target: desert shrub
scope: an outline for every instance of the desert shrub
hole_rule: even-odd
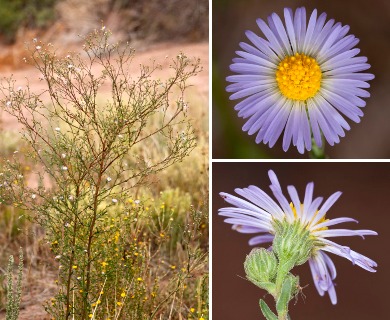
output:
[[[129,73],[129,66],[135,51],[127,44],[110,44],[109,33],[103,28],[85,38],[84,55],[72,54],[59,58],[51,47],[37,42],[31,47],[32,63],[40,72],[48,90],[38,93],[32,92],[29,87],[19,88],[12,79],[4,81],[1,88],[5,110],[16,118],[23,127],[23,136],[31,149],[29,156],[36,169],[37,188],[30,187],[22,173],[23,163],[17,161],[19,154],[3,163],[0,178],[2,201],[9,202],[30,212],[30,217],[46,230],[46,239],[58,263],[58,292],[46,306],[48,313],[55,319],[139,319],[207,317],[207,214],[190,205],[191,199],[181,196],[166,207],[163,199],[154,199],[140,188],[154,183],[151,177],[186,158],[196,145],[196,137],[186,114],[185,92],[190,78],[200,72],[199,61],[189,59],[181,53],[171,61],[169,78],[164,80],[154,78],[154,72],[160,65],[141,66],[139,76]],[[100,91],[103,86],[111,87],[111,94],[103,104],[98,104]],[[95,73],[91,70],[96,63],[102,71]],[[42,102],[45,95],[50,97],[51,104]]]

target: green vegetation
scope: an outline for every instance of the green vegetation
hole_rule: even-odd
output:
[[[55,18],[54,6],[57,0],[0,0],[0,33],[4,35],[5,41],[10,42],[14,41],[17,33],[20,28],[42,28],[48,25]]]
[[[167,79],[157,79],[154,74],[160,65],[142,66],[138,77],[128,71],[134,52],[128,45],[110,44],[108,32],[103,28],[85,38],[84,55],[73,54],[57,58],[52,48],[41,43],[34,43],[31,49],[32,61],[47,83],[47,93],[51,100],[43,102],[41,93],[32,92],[29,87],[16,89],[13,79],[3,82],[0,90],[3,95],[1,103],[7,112],[15,117],[23,128],[23,140],[17,153],[11,152],[14,144],[5,148],[9,153],[0,165],[0,198],[3,204],[0,208],[0,228],[11,230],[8,237],[0,240],[15,244],[24,237],[34,240],[26,245],[36,248],[44,243],[40,259],[50,255],[54,277],[49,280],[55,288],[52,297],[45,302],[45,310],[54,319],[208,319],[208,188],[207,135],[202,128],[205,121],[194,112],[187,110],[189,80],[200,72],[199,61],[189,59],[181,53],[171,61]],[[91,70],[94,63],[102,67],[98,75]],[[39,226],[42,236],[36,230],[32,232],[33,226]],[[6,294],[0,290],[3,306]]]

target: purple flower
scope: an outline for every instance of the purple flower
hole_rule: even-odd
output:
[[[309,230],[311,235],[315,240],[309,261],[311,271],[316,288],[322,297],[328,291],[332,304],[336,304],[337,300],[334,283],[336,276],[336,269],[333,262],[326,252],[333,253],[349,260],[353,263],[370,272],[375,272],[376,262],[367,257],[352,250],[348,247],[338,244],[326,238],[345,236],[354,236],[377,235],[377,232],[370,230],[329,229],[330,226],[346,222],[358,222],[354,219],[345,217],[326,220],[325,215],[340,196],[342,192],[337,192],[332,195],[321,205],[323,197],[313,198],[314,183],[307,184],[303,203],[299,198],[296,188],[292,186],[287,187],[291,202],[285,197],[275,173],[270,169],[269,176],[271,183],[270,188],[278,202],[276,202],[261,189],[253,185],[243,189],[235,189],[236,193],[243,198],[237,197],[227,193],[219,193],[232,207],[219,208],[219,215],[227,217],[224,221],[233,225],[233,229],[242,233],[260,233],[249,240],[249,245],[255,245],[272,242],[275,234],[274,220],[285,221],[292,223],[298,220]]]
[[[322,147],[322,134],[331,146],[338,143],[350,127],[344,117],[358,123],[363,115],[361,108],[367,104],[363,99],[371,95],[364,89],[369,87],[367,81],[373,79],[374,75],[360,72],[370,68],[366,57],[358,56],[360,50],[355,47],[359,41],[354,35],[348,35],[349,25],[343,26],[333,20],[326,21],[326,13],[317,16],[317,10],[313,11],[307,23],[306,10],[303,6],[294,12],[288,8],[284,9],[284,24],[279,16],[274,13],[268,17],[268,24],[261,19],[257,19],[257,23],[266,38],[260,37],[250,30],[245,33],[251,44],[240,42],[241,51],[235,51],[239,57],[233,59],[230,69],[238,75],[227,76],[227,81],[234,83],[227,86],[226,90],[231,93],[230,100],[244,99],[235,106],[238,116],[248,120],[242,128],[250,135],[257,133],[256,143],[264,142],[272,148],[284,130],[283,141],[283,150],[287,150],[292,142],[301,154],[305,150],[311,150],[313,137],[316,144]]]

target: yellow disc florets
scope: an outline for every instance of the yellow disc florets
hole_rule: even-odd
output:
[[[296,55],[287,57],[279,63],[276,73],[276,79],[279,88],[283,95],[290,99],[304,101],[311,97],[315,96],[320,87],[322,75],[321,70],[316,60],[303,54],[297,54]]]

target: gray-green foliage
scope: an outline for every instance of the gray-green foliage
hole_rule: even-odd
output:
[[[167,237],[159,236],[168,233],[163,225],[150,226],[153,241],[148,238],[143,222],[151,216],[141,201],[129,203],[128,200],[139,187],[147,185],[150,177],[185,158],[196,146],[196,138],[186,113],[185,90],[189,86],[188,80],[200,71],[199,61],[190,59],[181,53],[169,61],[170,71],[166,80],[159,80],[154,74],[162,67],[154,63],[149,66],[141,66],[138,75],[130,71],[134,50],[127,44],[111,44],[109,32],[103,28],[85,38],[83,55],[72,53],[64,57],[58,57],[51,47],[37,42],[31,47],[32,61],[48,88],[42,93],[33,92],[29,86],[18,90],[12,78],[5,81],[0,89],[4,96],[2,105],[6,106],[5,111],[14,116],[23,127],[23,135],[31,149],[30,159],[37,165],[38,187],[30,188],[20,173],[20,165],[15,159],[6,163],[4,173],[1,178],[3,198],[30,211],[35,221],[44,227],[52,250],[60,265],[58,282],[59,290],[53,302],[45,308],[56,319],[82,319],[110,317],[117,319],[139,319],[158,312],[158,308],[179,290],[194,268],[205,260],[198,247],[187,249],[187,267],[176,275],[167,288],[168,297],[158,298],[159,279],[151,269],[150,265]],[[44,102],[43,96],[49,97],[51,103]],[[152,281],[155,276],[155,284],[146,283],[146,279]],[[154,149],[159,149],[158,154],[151,155]],[[199,225],[193,233],[198,234]]]
[[[6,320],[17,320],[19,315],[22,287],[23,263],[23,252],[20,247],[19,257],[19,261],[17,277],[16,285],[14,285],[13,277],[14,257],[11,255],[9,259],[6,278],[7,278],[7,291],[6,314]]]

